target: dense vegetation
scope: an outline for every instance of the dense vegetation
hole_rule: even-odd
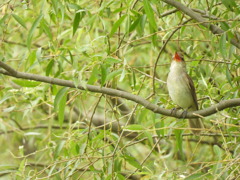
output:
[[[180,50],[184,52],[189,74],[195,83],[200,109],[204,109],[225,100],[239,98],[240,76],[240,50],[239,20],[240,5],[233,0],[180,1],[184,7],[177,9],[170,3],[174,0],[97,0],[93,1],[81,0],[45,0],[19,1],[9,0],[0,4],[0,26],[1,43],[0,60],[18,72],[30,73],[28,78],[20,78],[19,74],[8,72],[1,64],[0,73],[0,149],[1,153],[0,176],[11,179],[132,179],[239,179],[240,146],[239,119],[240,109],[237,105],[203,118],[205,129],[200,136],[194,136],[188,128],[187,121],[153,112],[141,105],[118,94],[98,93],[87,88],[90,85],[122,90],[146,99],[151,103],[167,109],[175,107],[168,95],[165,83],[173,53]],[[46,83],[38,76],[73,81],[73,87],[66,84]],[[189,17],[196,14],[199,19]],[[37,75],[36,79],[31,78],[33,74]]]

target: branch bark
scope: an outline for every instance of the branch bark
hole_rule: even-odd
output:
[[[0,66],[4,69],[0,69],[0,73],[5,75],[23,79],[30,80],[52,84],[58,85],[66,87],[75,88],[82,90],[87,90],[91,92],[100,93],[108,95],[114,97],[118,97],[126,99],[135,102],[156,113],[168,116],[179,118],[183,118],[183,114],[180,110],[172,114],[172,110],[162,108],[141,97],[127,92],[109,88],[91,85],[84,85],[86,86],[79,85],[76,87],[72,81],[55,78],[28,73],[19,72],[15,70],[6,64],[4,62],[0,61]],[[212,106],[208,108],[196,111],[188,112],[184,118],[187,118],[202,117],[211,115],[217,112],[230,107],[240,106],[240,98],[235,98],[237,99],[224,100],[219,103]]]
[[[181,3],[173,0],[161,0],[164,2],[176,8],[180,11],[184,13],[189,16],[195,20],[199,22],[201,22],[201,24],[210,30],[213,34],[221,34],[225,32],[225,31],[220,28],[219,27],[212,24],[206,21],[202,16],[197,13],[196,13],[191,9],[185,6]],[[240,49],[240,45],[239,41],[235,38],[230,39],[228,36],[227,38],[231,44],[232,44],[238,48]]]

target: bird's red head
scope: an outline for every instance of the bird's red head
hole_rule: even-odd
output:
[[[174,60],[178,62],[184,61],[184,59],[181,53],[180,52],[176,52],[174,56]]]

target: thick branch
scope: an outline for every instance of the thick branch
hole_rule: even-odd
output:
[[[180,3],[180,2],[172,0],[164,0],[162,1],[170,5],[175,7],[176,8],[189,16],[197,21],[202,23],[202,25],[210,29],[210,31],[214,34],[220,34],[224,33],[224,30],[223,30],[217,26],[216,26],[205,21],[205,19],[200,15],[194,12],[194,11]],[[229,39],[229,37],[226,38],[235,46],[240,49],[240,45],[239,41],[235,38]]]
[[[0,62],[0,67],[1,67],[6,70],[4,70],[0,69],[0,73],[3,74],[17,78],[42,82],[68,87],[74,88],[77,88],[81,90],[87,90],[91,92],[101,93],[104,94],[115,97],[120,97],[135,102],[156,113],[164,115],[178,118],[182,118],[183,117],[183,113],[179,111],[173,114],[171,110],[162,108],[139,96],[126,92],[114,89],[103,87],[91,85],[87,85],[85,86],[79,85],[76,87],[72,81],[55,78],[28,73],[19,72],[15,70],[6,64],[1,61]],[[240,98],[235,98],[237,99],[226,100],[222,101],[219,103],[208,108],[201,110],[190,112],[184,117],[186,118],[191,118],[195,117],[208,116],[222,110],[227,108],[236,106],[240,106]],[[10,72],[7,71],[9,70]]]

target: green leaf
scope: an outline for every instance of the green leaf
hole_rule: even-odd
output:
[[[75,33],[78,28],[80,21],[80,13],[76,13],[74,18],[73,27],[73,37]]]
[[[140,23],[141,17],[138,17],[140,18],[136,18],[138,19],[136,20],[130,25],[129,29],[129,33],[133,31],[135,28],[136,30],[137,25]]]
[[[28,67],[26,67],[29,71],[29,67],[30,69],[36,60],[36,50],[32,50],[34,51],[31,51],[27,59],[26,66]]]
[[[23,19],[15,14],[12,14],[12,15],[17,22],[26,29],[27,29],[26,25]]]
[[[122,82],[125,77],[126,73],[126,69],[124,68],[121,74],[119,81]],[[125,57],[124,59],[124,67],[126,67],[127,63],[127,61]]]
[[[230,85],[232,86],[232,76],[230,72],[228,66],[226,69],[226,77]]]
[[[39,62],[42,60],[42,48],[41,47],[37,49],[36,53],[36,57]]]
[[[117,30],[127,16],[128,15],[124,15],[116,21],[113,26],[110,33],[109,32],[109,37],[112,37],[113,35]]]
[[[151,146],[154,146],[153,137],[152,139],[152,134],[147,131],[144,131],[144,135],[148,138],[148,142],[149,141]]]
[[[221,27],[224,31],[228,31],[230,29],[229,25],[225,22],[220,22],[221,26]]]
[[[125,180],[127,178],[122,175],[123,174],[118,173],[117,175],[117,179],[121,180]]]
[[[15,79],[11,81],[13,81],[13,82],[22,87],[35,87],[39,85],[40,84],[42,83],[40,82],[32,81],[17,79]]]
[[[214,145],[213,148],[214,153],[217,155],[219,161],[220,160],[221,160],[222,155],[222,151],[218,145]]]
[[[69,88],[67,87],[62,87],[64,88],[60,89],[56,95],[55,99],[54,100],[54,109],[58,114],[59,125],[62,126],[64,118],[65,107],[67,98],[67,92]]]
[[[107,80],[106,78],[107,81],[110,80],[119,75],[122,73],[123,69],[120,69],[116,70],[112,72],[110,72],[107,76]]]
[[[60,143],[58,143],[57,147],[55,149],[54,155],[54,159],[57,159],[65,144],[65,141],[60,141]]]
[[[41,13],[36,19],[33,24],[28,34],[27,41],[27,46],[29,50],[31,46],[31,43],[33,35],[34,32],[41,20],[43,16]]]
[[[137,168],[138,169],[142,169],[142,167],[138,161],[133,157],[131,156],[125,155],[124,157],[128,163]]]
[[[98,66],[97,65],[93,67],[91,75],[88,81],[88,84],[93,85],[98,79],[98,72],[99,74]]]
[[[62,127],[62,126],[64,119],[65,108],[67,99],[67,94],[65,94],[60,101],[59,105],[58,114],[58,119],[60,127]]]
[[[154,13],[152,8],[149,2],[149,0],[143,0],[143,4],[144,8],[145,11],[151,27],[153,28],[154,32],[158,31],[157,30],[157,25],[154,17]]]
[[[101,86],[103,86],[105,84],[107,76],[107,68],[105,64],[101,64]]]
[[[84,13],[85,10],[81,9],[77,11],[76,11],[73,23],[73,37],[74,35],[77,30],[79,26],[79,24],[85,15],[85,11]]]
[[[227,9],[231,11],[233,11],[233,7],[237,7],[237,6],[234,0],[222,0],[222,2]]]
[[[199,173],[191,175],[184,179],[185,180],[195,180],[199,178],[201,179],[205,179],[203,178],[204,174],[202,173]]]
[[[51,41],[52,39],[52,34],[51,29],[48,24],[45,20],[44,17],[41,22],[41,26],[44,32],[48,37]]]
[[[144,33],[145,26],[146,22],[146,18],[147,18],[146,14],[145,14],[141,16],[140,19],[139,25],[137,27],[137,31],[140,36],[142,36]]]
[[[72,65],[74,63],[74,59],[72,54],[70,50],[68,50],[68,51]]]
[[[6,18],[10,15],[6,14],[0,19],[0,25],[1,25],[5,22]]]
[[[161,135],[164,136],[164,129],[159,129],[163,127],[164,127],[164,121],[159,121],[161,122],[156,122],[155,124],[156,132],[159,138]]]
[[[134,131],[144,130],[144,127],[141,125],[135,124],[131,124],[133,125],[129,125],[124,128],[125,130],[129,130]]]
[[[120,59],[118,59],[111,57],[109,57],[105,59],[105,62],[109,64],[119,63],[122,62]]]
[[[220,52],[225,60],[226,56],[226,35],[227,34],[223,33],[220,39],[219,47],[220,51]]]
[[[135,90],[136,86],[136,77],[135,72],[136,71],[132,70],[132,86]]]
[[[46,76],[49,76],[52,71],[52,68],[54,64],[54,60],[51,60],[48,64],[46,70]]]
[[[181,156],[183,156],[182,140],[182,136],[183,130],[179,129],[175,129],[174,132],[174,133],[176,137],[176,147],[180,152]]]

